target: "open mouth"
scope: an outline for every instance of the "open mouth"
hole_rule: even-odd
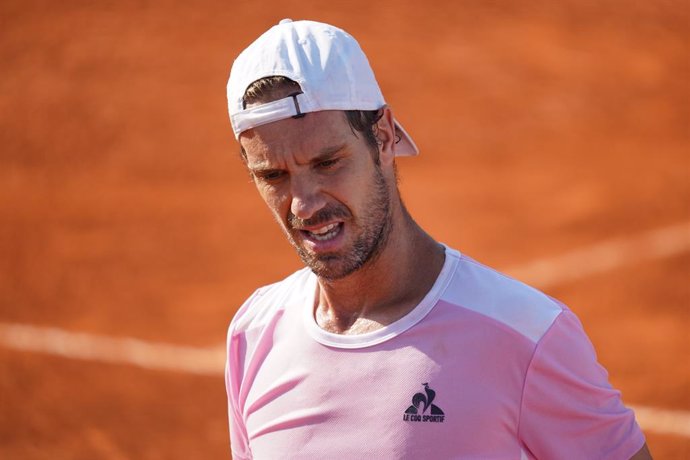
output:
[[[340,232],[343,226],[342,222],[338,223],[334,223],[312,230],[301,230],[308,238],[318,241],[328,241],[336,237]]]

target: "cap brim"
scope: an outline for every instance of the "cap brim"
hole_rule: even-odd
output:
[[[419,151],[416,145],[412,139],[402,126],[396,119],[395,122],[397,132],[400,136],[400,140],[395,144],[395,156],[415,156],[419,154]]]

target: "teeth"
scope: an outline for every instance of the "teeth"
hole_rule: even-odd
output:
[[[334,223],[327,226],[326,226],[314,231],[311,231],[312,234],[317,235],[322,235],[328,232],[339,225],[336,223]]]
[[[334,223],[314,231],[309,232],[313,238],[319,241],[325,241],[334,238],[339,232],[339,224]]]

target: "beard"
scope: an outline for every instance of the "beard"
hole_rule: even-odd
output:
[[[342,204],[329,206],[322,209],[315,213],[313,217],[303,220],[295,217],[291,212],[288,217],[288,225],[285,231],[289,240],[303,262],[319,277],[328,280],[334,280],[341,279],[353,273],[377,258],[385,247],[392,229],[392,220],[390,206],[390,193],[380,168],[375,165],[372,184],[368,194],[370,199],[363,205],[363,215],[355,220],[350,210]],[[309,251],[299,243],[296,236],[302,227],[317,225],[334,219],[342,219],[350,224],[350,231],[355,232],[355,239],[348,247],[338,252],[316,254]]]

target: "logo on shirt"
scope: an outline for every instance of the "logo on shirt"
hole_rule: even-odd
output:
[[[416,393],[412,398],[412,405],[407,408],[403,416],[403,421],[418,422],[430,422],[439,423],[444,421],[444,412],[437,406],[431,403],[435,400],[436,392],[430,388],[428,383],[423,383],[424,389],[424,393]]]

